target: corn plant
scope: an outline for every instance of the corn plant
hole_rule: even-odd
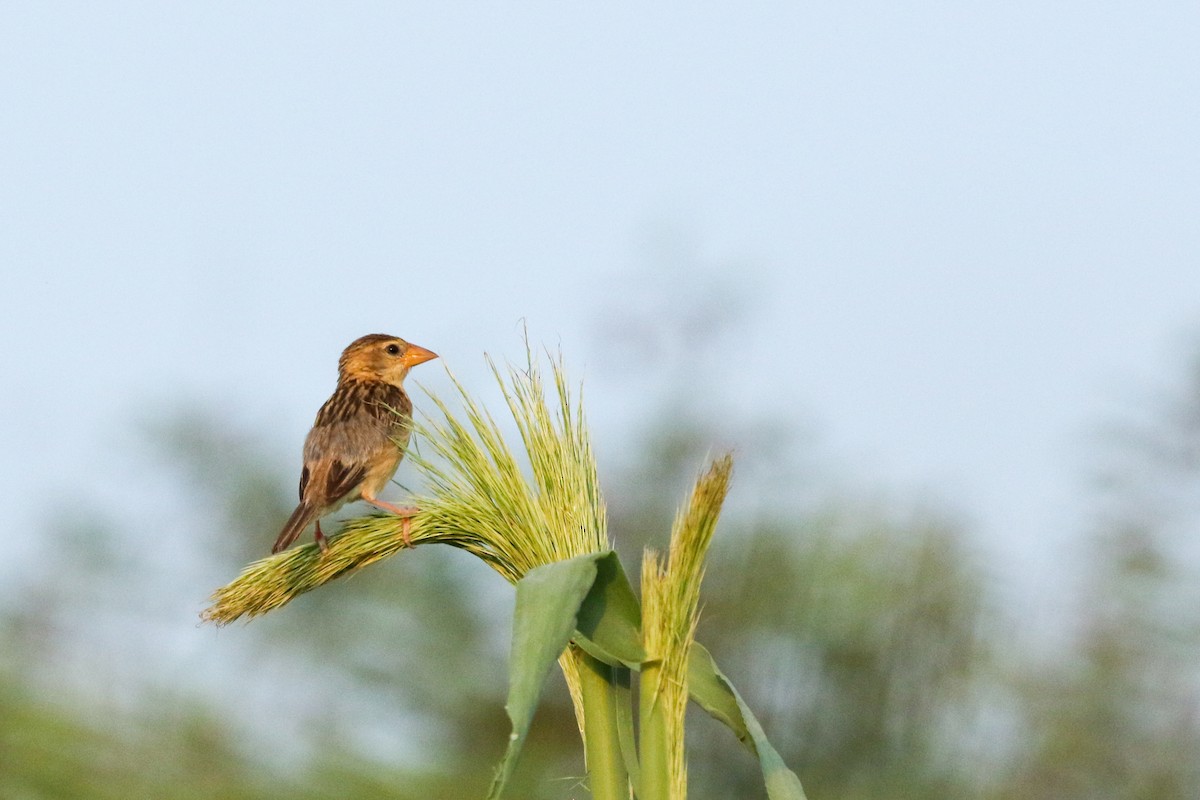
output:
[[[491,367],[520,435],[520,460],[491,415],[451,376],[462,410],[457,413],[439,397],[431,396],[435,412],[415,423],[425,453],[411,456],[429,488],[411,502],[421,509],[409,528],[413,544],[442,543],[472,552],[516,587],[507,711],[513,728],[487,798],[501,798],[527,734],[546,678],[557,660],[569,688],[582,737],[591,795],[598,800],[684,800],[687,790],[683,724],[689,699],[725,724],[760,764],[770,800],[804,799],[800,782],[769,743],[761,727],[709,652],[694,639],[705,556],[730,482],[732,458],[718,456],[701,475],[674,522],[667,553],[645,552],[640,603],[607,537],[605,510],[581,403],[573,400],[561,360],[551,361],[554,389],[550,401],[533,358],[525,369]],[[313,543],[250,564],[237,579],[217,591],[201,618],[222,625],[277,609],[298,595],[405,549],[400,518],[376,515],[347,521],[323,555]],[[632,685],[638,675],[638,704],[634,709]]]

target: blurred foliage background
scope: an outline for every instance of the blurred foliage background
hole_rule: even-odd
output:
[[[699,636],[742,691],[812,798],[1166,799],[1200,798],[1200,620],[1195,541],[1200,479],[1200,358],[1181,374],[1176,390],[1124,418],[1098,421],[1090,513],[1079,521],[1078,550],[1064,576],[1070,608],[1038,609],[1005,596],[962,511],[829,477],[802,435],[770,419],[733,419],[723,412],[731,398],[672,369],[672,339],[702,348],[737,324],[708,310],[673,322],[623,326],[659,338],[644,369],[663,378],[624,440],[600,442],[613,537],[632,571],[646,542],[664,544],[674,507],[710,449],[735,445],[739,470],[709,565]],[[255,623],[221,630],[195,627],[205,595],[265,552],[292,503],[294,478],[276,443],[224,423],[219,409],[181,408],[122,433],[132,487],[130,509],[77,507],[67,516],[46,515],[41,566],[10,593],[0,617],[0,798],[19,800],[62,798],[462,798],[483,796],[508,734],[503,704],[511,590],[482,565],[455,551],[423,547],[307,597]],[[578,739],[565,688],[556,676],[547,689],[511,797],[586,798]],[[723,728],[697,711],[689,722],[693,798],[764,798],[757,767]]]

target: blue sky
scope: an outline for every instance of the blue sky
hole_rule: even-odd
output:
[[[6,3],[0,26],[0,261],[4,266],[2,456],[16,538],[36,539],[34,522],[45,509],[130,495],[119,457],[137,420],[192,397],[266,430],[289,469],[310,418],[331,387],[336,353],[362,332],[391,331],[436,350],[467,381],[484,382],[481,352],[520,358],[520,319],[586,379],[592,421],[602,441],[657,409],[646,380],[617,365],[654,361],[612,332],[614,324],[718,296],[736,303],[739,320],[710,344],[680,350],[674,370],[713,391],[736,417],[778,416],[813,434],[823,456],[870,484],[941,498],[976,524],[1012,572],[1052,571],[1078,532],[1092,429],[1126,401],[1136,404],[1181,370],[1200,317],[1200,9],[1193,3],[614,3],[78,4]],[[36,545],[22,541],[3,571],[17,570]]]

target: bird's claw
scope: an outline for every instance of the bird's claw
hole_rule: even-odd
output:
[[[411,525],[411,515],[402,516],[401,529],[402,539],[403,539],[405,546],[410,548],[413,546],[410,533]]]
[[[401,517],[402,522],[401,531],[402,538],[406,547],[412,547],[411,530],[411,517],[419,513],[419,508],[412,506],[397,506],[373,497],[364,496],[364,500],[373,505]]]

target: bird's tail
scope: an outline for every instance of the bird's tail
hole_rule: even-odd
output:
[[[290,546],[304,530],[316,515],[316,509],[308,503],[302,502],[297,506],[284,526],[272,548],[272,553],[278,553]]]

